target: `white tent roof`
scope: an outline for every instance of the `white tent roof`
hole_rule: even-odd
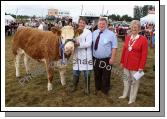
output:
[[[15,17],[14,19],[11,15],[5,15],[5,21],[9,20],[7,21],[10,21],[8,22],[15,21]]]
[[[149,15],[144,16],[146,17],[140,18],[140,21],[142,25],[146,23],[151,23],[155,24],[155,14],[147,14]]]

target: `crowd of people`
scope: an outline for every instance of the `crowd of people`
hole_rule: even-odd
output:
[[[150,48],[154,48],[155,46],[155,25],[150,23],[147,23],[141,26],[141,30],[140,34],[145,36],[145,38],[146,36],[149,42]]]
[[[51,27],[56,26],[60,27],[60,28],[67,25],[71,25],[76,26],[77,24],[72,22],[72,19],[70,18],[62,18],[60,19],[52,20],[52,21],[44,19],[33,19],[29,21],[29,20],[22,21],[24,20],[10,21],[6,20],[5,23],[5,35],[10,36],[14,34],[19,26],[31,27],[41,29],[45,31],[50,31],[51,29]]]
[[[13,22],[9,22],[8,19],[5,23],[5,35],[10,36],[15,33],[18,27],[18,23],[11,21]]]

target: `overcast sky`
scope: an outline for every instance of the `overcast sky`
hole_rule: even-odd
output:
[[[5,11],[6,13],[10,13],[20,15],[25,15],[34,16],[32,15],[41,16],[46,16],[49,8],[53,8],[61,10],[70,11],[70,15],[73,17],[76,17],[82,14],[81,13],[82,4],[80,5],[44,5],[46,6],[42,5],[9,5],[5,7]],[[83,5],[83,16],[86,12],[87,13],[93,14],[98,16],[103,13],[102,12],[103,6],[104,6],[104,10],[103,14],[107,14],[107,10],[108,11],[108,15],[112,14],[116,14],[121,15],[121,16],[126,14],[132,17],[133,17],[133,11],[134,5],[102,5]]]
[[[106,15],[114,14],[118,15],[117,14],[121,16],[126,14],[132,17],[133,17],[133,10],[135,5],[139,6],[148,5],[152,5],[157,3],[159,2],[149,1],[108,1],[10,1],[6,2],[8,1],[4,2],[3,6],[5,6],[5,12],[8,13],[16,14],[17,12],[17,15],[25,15],[34,16],[32,15],[41,16],[46,16],[48,12],[48,9],[52,8],[62,10],[70,11],[70,15],[73,17],[79,17],[77,16],[81,15],[81,9],[83,4],[83,14],[84,16],[86,12],[87,13],[93,14],[99,16],[101,13],[102,15],[102,9],[104,5],[104,10],[103,14],[106,14],[108,10],[108,14]]]

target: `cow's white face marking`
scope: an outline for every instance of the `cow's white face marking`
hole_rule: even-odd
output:
[[[68,39],[73,39],[74,35],[74,31],[72,26],[65,26],[61,29],[62,33],[61,34],[64,40],[65,38],[65,40]]]
[[[66,43],[64,47],[65,54],[68,55],[73,54],[74,50],[74,43],[70,41]]]
[[[66,26],[61,29],[62,33],[62,37],[63,39],[62,43],[63,43],[68,39],[73,39],[74,35],[74,30],[72,26]],[[70,41],[66,43],[64,47],[65,54],[68,55],[73,54],[74,50],[74,43]]]

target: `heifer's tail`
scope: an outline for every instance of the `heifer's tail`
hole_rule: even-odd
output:
[[[12,40],[12,51],[15,56],[17,55],[17,52],[18,48],[16,47],[16,43],[14,42],[15,40],[15,35]]]
[[[13,37],[12,42],[12,51],[15,56],[17,55],[18,47],[19,49],[18,42],[18,36],[21,29],[19,27]]]
[[[19,38],[18,40],[19,37],[18,37],[22,29],[27,28],[23,26],[19,26],[17,29],[16,34],[15,32],[14,36],[12,40],[12,51],[15,56],[17,55],[18,47],[19,49],[18,43]]]

